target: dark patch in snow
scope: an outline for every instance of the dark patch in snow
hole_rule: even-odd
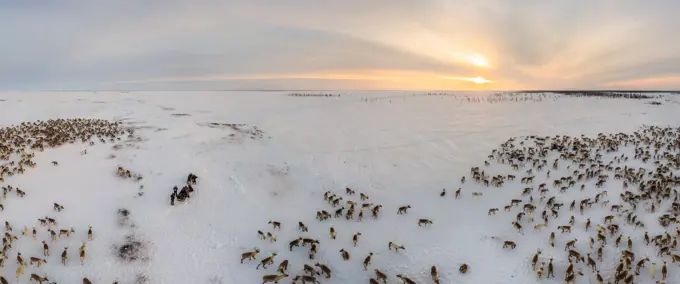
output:
[[[190,114],[184,113],[175,113],[170,116],[178,117],[191,116]]]
[[[648,102],[645,104],[654,105],[662,105],[662,104],[661,102],[653,101],[652,102]]]
[[[128,209],[122,208],[118,210],[118,222],[120,226],[123,226],[130,225],[130,212]]]
[[[135,283],[138,284],[145,284],[150,282],[149,277],[143,274],[139,274],[136,276]]]
[[[168,111],[172,111],[176,109],[171,107],[170,107],[158,106],[163,110]]]
[[[100,101],[94,101],[91,103],[98,104],[105,104],[108,102]]]
[[[146,243],[137,236],[133,234],[126,236],[123,244],[115,247],[117,254],[118,259],[122,261],[127,263],[137,261],[148,261],[149,257],[147,254],[147,247]]]

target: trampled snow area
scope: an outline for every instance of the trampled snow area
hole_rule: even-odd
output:
[[[419,96],[409,92],[348,92],[339,97],[294,97],[282,92],[43,92],[0,94],[0,127],[31,121],[81,117],[122,121],[125,127],[135,127],[135,135],[115,143],[69,144],[35,153],[36,168],[27,168],[24,174],[5,177],[2,186],[12,185],[26,191],[24,199],[10,192],[0,215],[13,226],[12,234],[17,236],[1,271],[11,283],[27,283],[33,273],[59,283],[79,283],[85,276],[94,283],[195,283],[262,283],[262,275],[275,274],[280,261],[289,260],[288,275],[281,283],[292,283],[295,275],[304,275],[303,264],[323,263],[333,270],[331,279],[316,275],[321,283],[367,284],[377,268],[388,276],[387,283],[402,283],[395,275],[402,274],[419,283],[431,283],[430,266],[437,266],[441,283],[491,284],[520,283],[564,283],[567,260],[564,243],[578,237],[577,249],[584,254],[591,251],[583,224],[589,215],[595,229],[611,211],[597,203],[583,215],[568,211],[569,204],[608,189],[609,205],[620,203],[621,181],[611,179],[602,189],[594,186],[595,180],[587,180],[584,193],[575,187],[559,195],[551,180],[572,173],[566,161],[546,179],[545,172],[537,172],[533,188],[544,182],[563,204],[559,219],[551,218],[549,227],[538,232],[523,218],[524,236],[511,226],[521,208],[503,212],[510,199],[521,198],[526,168],[515,171],[494,161],[487,167],[483,166],[488,155],[511,137],[527,136],[582,135],[595,137],[599,133],[632,133],[643,125],[680,126],[679,99],[669,95],[654,99],[663,105],[646,104],[647,100],[613,99],[534,95],[536,99],[493,101],[491,93],[466,93],[455,96]],[[661,261],[654,248],[641,242],[645,231],[652,237],[665,231],[650,214],[641,207],[636,211],[647,227],[637,229],[620,221],[622,235],[632,236],[637,261],[646,255],[657,264],[655,280],[649,276],[649,262],[634,283],[647,284],[661,280]],[[383,205],[377,220],[365,209],[363,221],[332,218],[323,222],[314,218],[321,209],[334,215],[335,209],[322,197],[328,190],[343,198],[340,204],[348,209],[347,199],[361,204],[367,202]],[[519,178],[496,188],[473,182],[469,169],[477,165],[489,175],[516,174]],[[142,259],[130,262],[120,261],[116,249],[130,233],[143,244]],[[199,177],[190,201],[169,206],[173,185],[182,188],[190,171]],[[544,249],[539,262],[554,258],[555,278],[538,281],[530,260],[538,248]],[[619,250],[609,243],[598,266],[605,282],[611,279],[624,243]],[[29,264],[20,279],[15,278],[18,251],[24,258],[43,257],[41,240],[48,242],[51,254],[40,268]],[[37,218],[56,217],[58,230],[73,227],[76,233],[52,242]],[[300,236],[320,240],[314,261],[308,258],[309,245],[289,249],[289,242]],[[665,255],[668,266],[667,283],[680,283],[680,266]],[[579,262],[574,269],[583,273],[574,283],[598,283],[589,268]],[[118,165],[144,177],[138,182],[116,176]],[[557,225],[566,225],[571,214],[577,219],[571,234],[560,234]],[[87,258],[81,267],[77,256],[81,242],[87,242]],[[119,225],[118,209],[129,209],[129,224]],[[257,259],[240,262],[241,254],[259,248]],[[37,228],[37,240],[20,234],[24,226]],[[262,259],[276,252],[273,265],[255,269]],[[277,242],[258,239],[258,230],[275,234]],[[621,150],[632,159],[626,165],[640,167],[630,147]],[[62,265],[60,255],[66,245],[70,256],[66,266]],[[505,239],[517,242],[516,250],[501,248]],[[548,246],[549,231],[556,231],[556,248]],[[390,240],[406,248],[398,252],[387,249]],[[374,254],[366,272],[362,265],[370,251]],[[418,227],[421,217],[434,221],[431,226]],[[51,210],[54,201],[66,207],[61,213]],[[407,214],[397,215],[397,207],[411,205]],[[360,231],[358,246],[352,246],[352,235]],[[268,221],[281,221],[281,229],[274,230]],[[464,262],[470,269],[465,275],[457,271]],[[344,262],[339,251],[344,248],[351,256]],[[300,232],[298,222],[308,225],[309,232]],[[87,241],[87,229],[93,227],[93,241]],[[330,239],[329,227],[337,231],[337,240]],[[496,215],[487,215],[489,208],[501,208]],[[345,195],[345,188],[356,190],[356,196]],[[455,200],[454,192],[461,187],[463,196]],[[358,199],[361,192],[371,197],[366,202]],[[556,155],[546,157],[550,169]],[[483,192],[483,197],[472,197],[472,192]],[[667,231],[675,236],[675,223]],[[541,206],[533,218],[540,220]],[[607,164],[614,154],[602,158]],[[462,185],[460,176],[468,176]]]

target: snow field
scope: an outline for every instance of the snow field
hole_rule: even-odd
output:
[[[581,231],[584,218],[577,217],[571,236],[557,234],[557,246],[553,250],[547,246],[549,230],[568,222],[569,214],[562,208],[559,220],[551,220],[550,227],[537,234],[527,225],[523,237],[510,225],[518,211],[507,213],[501,208],[519,195],[524,187],[518,179],[499,188],[487,188],[470,180],[469,167],[479,165],[490,174],[507,174],[515,171],[497,163],[485,168],[482,162],[491,150],[512,136],[570,134],[594,135],[600,132],[632,132],[642,124],[678,125],[680,120],[672,103],[652,107],[636,100],[602,100],[583,98],[504,103],[468,103],[443,97],[423,97],[400,93],[367,93],[345,94],[340,98],[292,98],[280,93],[96,93],[66,93],[2,94],[3,126],[40,119],[80,116],[121,120],[143,139],[119,149],[112,149],[110,144],[90,146],[75,143],[36,154],[37,167],[4,182],[27,191],[24,200],[10,194],[1,213],[18,231],[25,225],[31,228],[44,215],[56,216],[61,230],[73,226],[77,234],[50,245],[51,253],[46,266],[27,267],[23,281],[32,273],[46,273],[54,282],[75,283],[86,276],[95,283],[133,283],[143,274],[149,283],[260,283],[263,274],[274,274],[279,262],[288,258],[291,278],[302,273],[302,264],[326,263],[333,271],[332,279],[319,278],[322,283],[367,283],[375,267],[389,275],[388,283],[396,282],[395,274],[402,273],[418,283],[430,283],[429,267],[436,264],[442,283],[538,283],[529,263],[537,248],[543,248],[543,256],[554,255],[555,278],[539,283],[563,283],[566,255],[563,250],[564,241],[578,236],[577,249],[587,251],[587,236]],[[358,201],[360,191],[370,196],[370,202],[384,205],[377,221],[366,213],[362,222],[333,219],[321,222],[314,219],[317,210],[335,211],[322,197],[327,189],[347,199]],[[147,244],[149,260],[123,263],[116,259],[112,248],[132,232]],[[266,131],[263,139],[233,139],[232,130],[199,126],[208,122],[243,123]],[[197,193],[187,203],[169,207],[171,186],[182,186],[189,171],[198,175]],[[300,235],[320,240],[316,261],[309,261],[306,247],[288,251],[288,242]],[[21,237],[11,252],[21,251],[24,256],[42,256],[41,244]],[[82,267],[77,262],[77,248],[85,238],[88,224],[93,226],[95,239],[88,243],[88,258]],[[593,185],[584,192],[572,189],[556,198],[565,203],[597,194]],[[144,178],[140,183],[119,179],[114,172],[119,165],[141,174]],[[118,226],[116,213],[119,208],[129,208],[135,228]],[[608,245],[601,273],[607,278],[613,268],[616,251]],[[240,254],[257,247],[262,250],[257,260],[240,264]],[[586,211],[596,225],[609,209],[594,207]],[[1,274],[11,280],[17,265],[11,254]],[[659,232],[655,218],[646,216],[639,211],[651,236]],[[255,269],[260,260],[277,251],[273,268]],[[606,187],[612,200],[618,197],[620,182],[610,179]],[[257,239],[257,230],[273,232],[279,241],[273,243]],[[59,254],[67,243],[71,254],[66,270],[60,263]],[[637,246],[643,231],[621,226],[623,235],[632,234]],[[370,251],[376,253],[368,272],[363,271],[362,261]],[[491,237],[518,242],[515,250],[501,249],[502,242]],[[399,253],[387,250],[389,240],[407,247]],[[283,222],[282,231],[274,231],[267,223],[270,219]],[[586,269],[576,283],[595,283]],[[423,228],[417,225],[418,218],[433,219],[434,225]],[[362,232],[358,247],[352,247],[351,237],[354,232]],[[396,215],[397,207],[410,204],[409,214]],[[343,261],[338,250],[347,248],[352,260]],[[51,211],[53,201],[66,206],[61,213]],[[297,229],[297,221],[307,224],[310,232],[300,233]],[[679,279],[674,266],[669,263],[669,279]],[[329,240],[329,226],[336,228],[338,240]],[[471,267],[465,276],[457,272],[463,262]],[[462,186],[463,198],[455,200],[452,193]],[[355,189],[357,196],[345,196],[344,187]],[[488,208],[500,207],[496,216],[487,216]],[[362,102],[361,97],[380,98],[372,103]],[[551,178],[568,174],[562,170],[551,173]],[[468,182],[460,185],[460,175],[468,175]],[[476,200],[470,194],[477,191],[485,194]],[[636,255],[645,254],[641,247],[634,246]],[[52,159],[60,162],[58,168],[49,164]],[[144,185],[143,196],[138,196],[139,186]],[[533,184],[541,184],[540,173]],[[438,195],[446,187],[447,197]],[[89,155],[78,155],[85,148]]]

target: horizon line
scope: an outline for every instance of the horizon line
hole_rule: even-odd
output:
[[[161,89],[41,89],[36,90],[0,90],[0,92],[362,92],[366,91],[377,92],[387,92],[391,91],[402,92],[513,92],[520,93],[524,92],[528,93],[549,92],[625,92],[662,93],[679,93],[680,90],[648,90],[626,89],[534,89],[512,90],[464,90],[442,89],[423,89],[415,90],[393,89],[216,89],[212,90],[208,89],[167,90]]]

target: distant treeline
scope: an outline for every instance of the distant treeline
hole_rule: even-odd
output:
[[[522,91],[513,93],[520,94],[544,94],[549,93],[563,95],[567,96],[582,97],[596,97],[613,98],[636,99],[653,99],[657,97],[652,93],[662,93],[659,92],[633,91]],[[678,94],[678,92],[662,92],[665,93]]]
[[[455,93],[437,92],[432,92],[428,93],[424,93],[420,95],[427,96],[456,96],[456,94]]]
[[[289,93],[288,96],[305,97],[338,97],[342,96],[340,94],[326,93]]]
[[[415,96],[431,96],[448,97],[461,102],[474,103],[483,103],[481,102],[490,103],[515,102],[540,102],[547,98],[549,94],[547,93],[531,93],[511,92],[503,93],[505,92],[475,94],[463,93],[460,94],[451,92],[429,92],[427,93],[412,94]]]

